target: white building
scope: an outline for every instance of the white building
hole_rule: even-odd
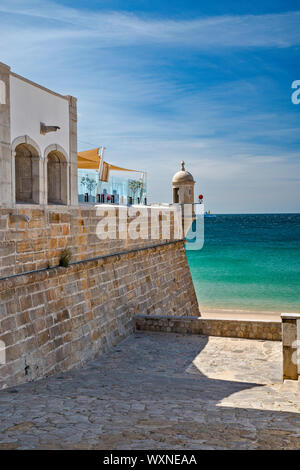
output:
[[[77,99],[71,96],[62,96],[12,72],[7,65],[0,63],[0,206],[12,207],[18,204],[38,204],[42,205],[53,204],[78,205],[77,179]]]

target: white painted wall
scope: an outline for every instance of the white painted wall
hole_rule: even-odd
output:
[[[11,117],[11,143],[16,138],[22,136],[27,135],[37,143],[41,151],[42,156],[44,159],[44,151],[47,146],[51,144],[58,144],[62,146],[69,156],[69,105],[68,100],[53,94],[21,79],[21,78],[11,75],[10,78],[10,95]],[[52,132],[45,135],[40,134],[40,121],[47,125],[52,125],[59,126],[61,129],[56,132]]]

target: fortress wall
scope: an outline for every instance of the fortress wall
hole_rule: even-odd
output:
[[[72,254],[72,261],[84,260],[102,255],[114,253],[138,247],[148,246],[161,241],[166,241],[161,232],[158,238],[151,237],[151,217],[150,208],[143,209],[142,222],[142,230],[149,231],[149,239],[115,239],[99,240],[96,233],[96,228],[101,218],[97,213],[97,206],[79,206],[75,207],[59,206],[48,206],[20,205],[12,209],[0,208],[0,278],[7,276],[58,265],[61,252],[66,247],[70,249]],[[163,212],[160,216],[160,224],[170,216],[171,224],[171,239],[174,239],[174,219],[172,211],[168,208],[161,208]],[[30,219],[29,223],[16,220],[18,215],[27,215]],[[117,217],[121,206],[109,206],[108,210],[116,210]],[[134,217],[127,217],[127,223],[133,222]],[[117,224],[117,235],[121,229]],[[158,209],[153,209],[157,213]],[[103,206],[99,206],[103,210]]]
[[[0,280],[0,344],[5,344],[6,363],[0,366],[0,388],[11,386],[43,377],[79,366],[120,341],[134,330],[133,317],[137,314],[184,316],[199,315],[198,305],[185,253],[183,241],[176,241],[160,246],[73,264],[66,268],[54,268]],[[17,231],[9,231],[16,239],[9,241],[17,250],[12,256],[20,256],[18,266],[22,267],[22,257],[28,255],[28,261],[23,264],[41,265],[49,258],[54,260],[65,236],[78,259],[109,250],[109,246],[87,246],[93,221],[88,220],[92,209],[80,209],[60,212],[36,209],[32,214],[31,226],[28,233],[21,228]],[[30,231],[41,236],[30,237]],[[72,235],[72,227],[78,230]],[[42,259],[43,249],[47,251]]]

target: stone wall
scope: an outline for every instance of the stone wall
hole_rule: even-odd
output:
[[[135,326],[137,330],[141,330],[161,332],[168,332],[184,334],[198,334],[210,336],[233,337],[237,338],[256,339],[277,341],[281,341],[281,322],[260,321],[246,320],[230,320],[210,319],[190,317],[174,317],[152,315],[148,316],[138,314],[135,318]]]
[[[0,388],[14,385],[82,365],[86,361],[115,344],[134,330],[133,315],[140,314],[190,316],[199,314],[196,297],[187,263],[183,242],[177,241],[152,248],[134,247],[132,252],[116,255],[108,255],[98,259],[89,261],[80,261],[66,268],[54,268],[0,280],[0,344],[5,344],[6,364],[0,366]],[[11,242],[16,248],[20,247],[20,255],[24,256],[28,253],[29,258],[46,250],[45,262],[52,249],[54,255],[49,258],[54,259],[60,246],[64,244],[64,236],[77,238],[77,245],[76,257],[96,255],[96,247],[92,246],[91,253],[86,245],[91,224],[88,220],[89,210],[82,210],[69,215],[36,209],[29,233],[24,232],[24,238],[16,239]],[[47,215],[47,229],[53,237],[42,236],[43,227],[39,226],[39,221],[44,219]],[[70,232],[72,226],[83,228],[74,235]],[[42,235],[30,238],[30,231]],[[33,265],[39,260],[32,260]]]
[[[64,206],[38,206],[22,204],[15,208],[11,209],[0,208],[0,278],[7,276],[58,265],[61,252],[66,247],[71,250],[73,261],[83,260],[106,254],[115,253],[133,248],[147,246],[159,241],[167,241],[161,230],[156,239],[151,236],[151,216],[150,209],[144,208],[145,213],[141,220],[143,231],[147,222],[147,229],[150,239],[113,239],[99,240],[96,233],[96,227],[101,218],[97,213],[97,206],[78,206],[73,208]],[[171,239],[179,238],[174,235],[174,216],[171,209],[161,208],[159,225],[170,216]],[[115,210],[117,218],[120,210],[126,210],[123,207],[114,206],[106,210]],[[21,220],[22,216],[29,216],[29,222]],[[130,223],[135,217],[128,217],[126,222]],[[118,224],[117,229],[119,234],[120,228]],[[98,206],[104,210],[105,206]]]
[[[283,360],[283,380],[287,379],[290,380],[298,380],[300,376],[300,314],[294,313],[281,313],[282,325],[282,344]]]

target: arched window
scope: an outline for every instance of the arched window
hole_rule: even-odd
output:
[[[25,143],[20,143],[15,150],[16,153],[15,158],[15,181],[16,199],[16,203],[32,203],[39,204],[39,156],[37,150],[29,144]]]
[[[173,188],[173,203],[179,203],[179,188]]]
[[[47,174],[48,196],[48,204],[67,204],[67,162],[63,154],[57,150],[53,150],[48,154],[47,161]]]

